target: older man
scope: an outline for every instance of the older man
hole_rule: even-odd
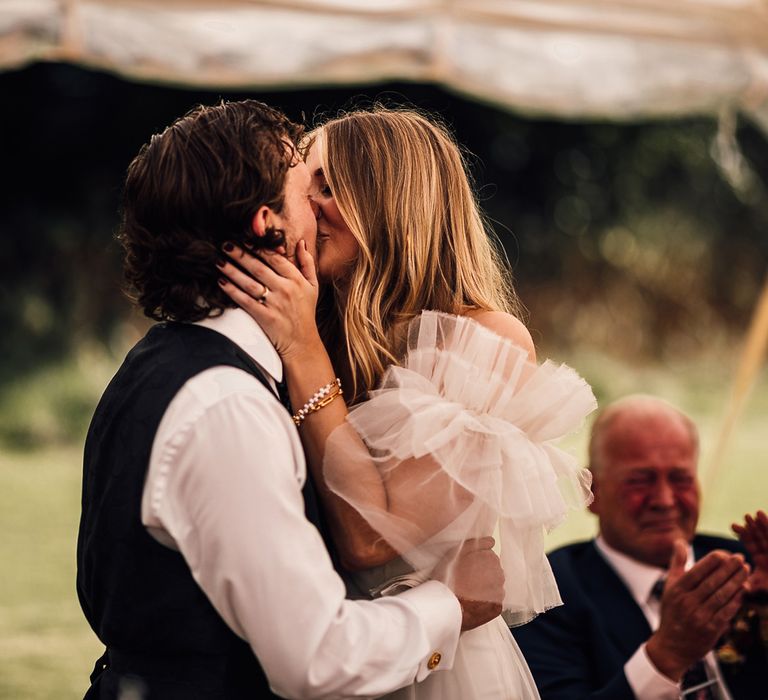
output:
[[[700,493],[697,475],[698,441],[696,427],[686,415],[658,398],[637,395],[624,398],[605,408],[594,423],[590,445],[590,460],[595,498],[589,509],[599,517],[599,534],[596,540],[568,545],[549,555],[565,605],[513,631],[531,667],[544,700],[590,698],[656,700],[684,697],[699,700],[768,698],[768,671],[764,651],[755,645],[747,656],[731,664],[719,663],[714,650],[741,606],[744,592],[749,588],[744,546],[733,540],[694,534],[699,517]]]

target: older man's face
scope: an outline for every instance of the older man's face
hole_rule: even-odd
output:
[[[650,415],[620,415],[606,428],[603,437],[603,462],[594,480],[595,499],[590,509],[599,516],[600,531],[609,545],[639,561],[652,565],[667,568],[675,540],[682,538],[690,542],[694,535],[699,515],[700,491],[696,472],[697,448],[686,426],[680,417],[671,413],[660,412]]]

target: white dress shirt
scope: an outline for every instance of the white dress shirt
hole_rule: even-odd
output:
[[[321,536],[305,516],[301,490],[306,477],[305,461],[297,431],[284,408],[257,378],[232,366],[209,368],[188,381],[169,404],[155,436],[143,494],[141,520],[153,536],[164,545],[180,551],[199,585],[228,626],[251,645],[275,693],[292,698],[333,698],[378,696],[426,677],[430,672],[451,668],[460,632],[461,612],[457,598],[442,583],[431,581],[400,595],[373,601],[345,601],[345,586],[333,568]],[[274,381],[282,378],[281,360],[263,331],[244,311],[232,309],[200,323],[237,343]]]
[[[661,578],[666,576],[666,570],[639,562],[608,545],[602,536],[598,536],[595,543],[599,552],[620,578],[645,616],[652,631],[658,629],[660,622],[660,602],[652,593],[653,586]],[[659,671],[648,657],[646,644],[642,644],[624,666],[625,675],[632,690],[638,700],[677,700],[680,696],[680,686]],[[731,700],[721,676],[713,653],[709,652],[704,658],[710,676],[718,679],[723,700]],[[693,548],[689,546],[686,570],[694,564]]]

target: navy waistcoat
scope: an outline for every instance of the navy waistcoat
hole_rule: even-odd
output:
[[[145,700],[209,700],[272,697],[266,678],[250,647],[228,628],[194,580],[182,555],[156,542],[141,523],[141,499],[153,441],[162,416],[177,392],[192,377],[213,366],[230,366],[245,370],[267,385],[260,369],[238,346],[219,333],[197,325],[168,323],[155,325],[130,352],[98,404],[87,435],[84,457],[82,508],[77,550],[77,591],[86,619],[108,650],[97,663],[87,698],[113,699],[130,690]],[[310,479],[303,490],[307,517],[325,534]],[[252,457],[258,460],[258,445]]]

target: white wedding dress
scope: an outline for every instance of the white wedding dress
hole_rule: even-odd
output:
[[[526,663],[507,626],[522,624],[562,602],[544,551],[544,534],[564,519],[570,507],[582,507],[591,497],[588,471],[578,468],[575,458],[553,444],[580,426],[597,404],[589,386],[571,368],[547,362],[537,366],[528,360],[527,352],[468,317],[425,311],[410,323],[407,352],[400,366],[391,366],[369,399],[351,409],[347,423],[329,436],[323,470],[327,485],[354,507],[402,556],[388,564],[355,575],[355,584],[373,595],[389,595],[429,578],[433,568],[463,541],[493,533],[505,575],[504,617],[462,634],[452,670],[432,673],[427,679],[385,696],[391,700],[530,700],[540,698]],[[358,482],[361,464],[374,465],[387,490],[390,508],[385,511],[366,502]],[[417,463],[422,466],[423,483],[403,478],[403,472]]]

